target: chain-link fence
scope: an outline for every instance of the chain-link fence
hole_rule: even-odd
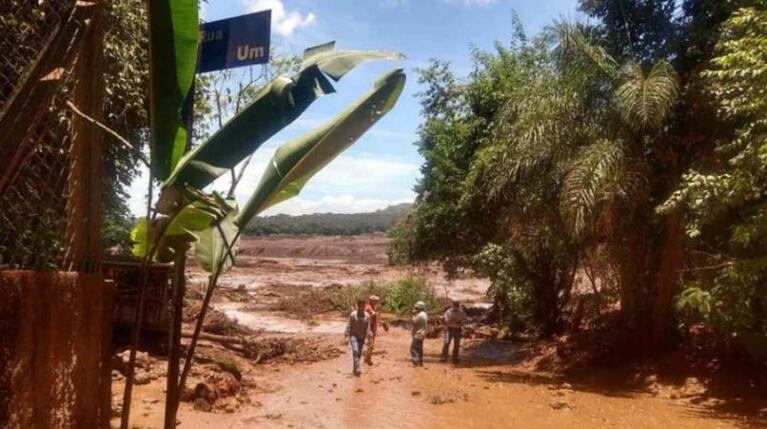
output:
[[[77,137],[76,118],[67,104],[74,99],[78,81],[78,63],[84,57],[78,52],[85,49],[84,43],[92,11],[81,12],[75,0],[6,0],[0,3],[0,128],[0,238],[0,269],[79,269],[65,261],[72,242],[72,195],[77,192],[79,169],[75,167],[78,157],[71,144]]]

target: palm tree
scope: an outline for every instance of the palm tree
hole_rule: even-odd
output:
[[[556,43],[549,59],[550,67],[533,78],[531,82],[512,94],[497,120],[496,135],[503,145],[491,179],[489,196],[496,199],[501,196],[518,208],[513,211],[531,213],[548,223],[537,228],[561,228],[569,241],[582,252],[595,243],[607,244],[618,262],[616,268],[621,280],[621,305],[629,327],[645,330],[651,324],[656,329],[666,324],[669,313],[657,308],[670,308],[673,282],[661,275],[653,280],[654,268],[667,269],[657,258],[664,245],[661,239],[660,249],[653,239],[652,161],[657,155],[653,149],[654,142],[668,138],[663,128],[677,103],[679,88],[674,70],[665,60],[658,61],[646,72],[636,61],[620,65],[602,49],[590,42],[582,29],[575,25],[560,23],[548,33]],[[647,320],[645,314],[652,314],[665,320]],[[539,216],[555,207],[555,216]],[[519,199],[526,194],[537,195],[537,199]]]

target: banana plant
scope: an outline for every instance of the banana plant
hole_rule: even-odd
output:
[[[166,428],[174,425],[179,393],[183,389],[206,312],[219,275],[235,265],[236,244],[243,229],[252,218],[266,209],[297,195],[309,179],[347,148],[393,108],[405,85],[405,74],[398,69],[384,75],[375,83],[374,88],[340,114],[318,129],[279,147],[252,196],[241,212],[234,200],[227,200],[215,193],[205,193],[204,188],[250,156],[271,137],[294,121],[319,97],[335,92],[332,81],[337,81],[363,61],[379,59],[395,60],[405,58],[402,54],[389,51],[335,50],[335,42],[306,49],[300,70],[294,76],[279,76],[263,87],[251,103],[204,142],[189,151],[189,131],[183,113],[193,82],[197,56],[197,0],[153,0],[147,2],[149,11],[151,92],[150,99],[151,134],[150,190],[153,177],[162,180],[161,193],[151,215],[139,220],[132,233],[134,255],[147,261],[174,262],[178,271],[174,277],[174,324],[169,365],[166,411]],[[193,247],[196,263],[211,275],[181,376],[177,379],[179,356],[171,357],[180,347],[180,300],[183,296],[183,270],[186,252]],[[131,368],[137,344],[144,287],[140,286],[139,300],[131,352]],[[130,405],[131,376],[127,378],[122,427],[126,427]]]

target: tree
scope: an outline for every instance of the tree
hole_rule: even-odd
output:
[[[681,187],[658,209],[661,213],[684,208],[687,214],[687,235],[696,258],[692,260],[686,276],[687,287],[678,300],[679,308],[692,308],[702,314],[711,325],[723,333],[725,338],[738,338],[749,346],[758,341],[763,344],[767,335],[767,303],[764,286],[767,275],[767,240],[767,203],[763,194],[767,184],[766,158],[767,146],[767,40],[767,14],[764,2],[755,2],[762,8],[751,7],[739,9],[725,23],[710,66],[702,73],[707,92],[716,102],[720,116],[730,132],[718,138],[710,156],[700,159],[683,177]]]

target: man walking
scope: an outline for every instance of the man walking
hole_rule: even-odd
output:
[[[365,310],[370,318],[370,334],[368,337],[367,349],[365,355],[365,363],[369,366],[373,364],[372,357],[374,351],[378,325],[378,311],[377,307],[380,299],[375,295],[370,295]]]
[[[365,311],[366,303],[365,299],[361,298],[357,300],[357,309],[350,314],[346,330],[345,335],[349,342],[352,350],[353,362],[353,374],[359,377],[361,373],[360,364],[360,360],[366,338],[370,331],[370,317]]]
[[[457,364],[459,360],[460,343],[462,334],[462,328],[465,323],[467,318],[465,312],[461,309],[459,300],[452,299],[452,307],[448,309],[444,315],[444,324],[445,328],[444,337],[444,342],[442,350],[441,361],[446,363],[448,356],[448,352],[451,340],[453,343],[452,363]]]
[[[414,366],[423,366],[423,343],[426,336],[428,323],[428,316],[425,310],[426,306],[423,301],[418,301],[414,306],[416,314],[413,318],[412,339],[410,351],[412,360]]]

